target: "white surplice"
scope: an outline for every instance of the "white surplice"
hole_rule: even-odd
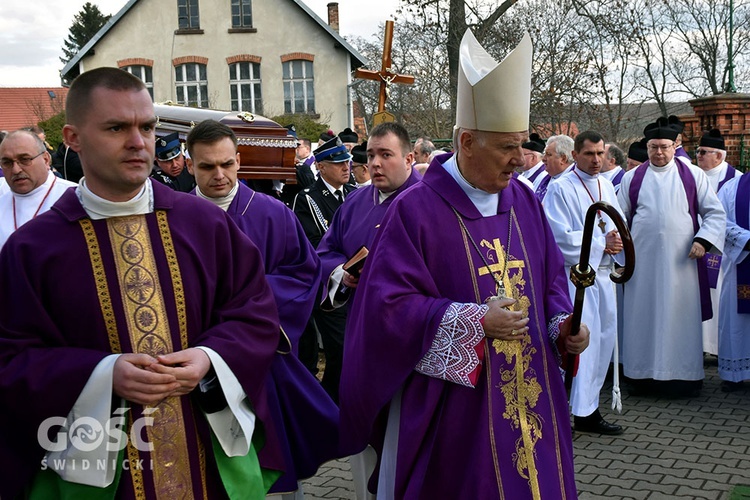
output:
[[[712,288],[710,292],[711,296],[713,312],[713,318],[703,322],[702,328],[703,348],[704,352],[715,355],[718,355],[719,308],[722,284],[724,280],[723,265],[719,272],[716,288]],[[728,166],[727,162],[723,162],[714,168],[708,171],[704,171],[714,192],[717,193],[719,184],[724,178],[726,174]],[[741,174],[738,171],[737,175]]]
[[[613,268],[612,256],[604,253],[606,245],[605,233],[617,228],[603,211],[601,215],[606,225],[603,233],[597,220],[592,235],[589,265],[597,271],[595,283],[586,289],[582,317],[582,321],[590,330],[590,344],[580,356],[578,372],[573,382],[570,400],[573,416],[588,416],[599,408],[599,395],[605,379],[613,352],[617,333],[617,315],[615,291],[609,275]],[[571,266],[578,264],[581,252],[586,211],[596,201],[605,201],[620,210],[612,183],[599,175],[592,176],[576,168],[572,171],[565,173],[554,183],[550,183],[544,202],[544,209],[556,241],[564,256],[566,269],[569,275]],[[572,300],[577,290],[570,281],[568,285]]]
[[[710,252],[718,254],[722,253],[726,223],[725,213],[705,174],[698,167],[684,163],[690,170],[696,185],[700,226],[696,235],[688,208],[688,199],[674,159],[661,168],[646,164],[647,171],[643,179],[631,228],[636,254],[636,265],[633,277],[624,286],[623,362],[625,376],[637,379],[676,380],[700,380],[704,379],[701,307],[696,261],[688,258],[694,237],[702,238],[714,245]],[[633,169],[624,175],[618,195],[620,206],[627,217],[633,212],[629,197],[630,186],[637,169]]]
[[[599,173],[601,177],[605,178],[614,184],[614,179],[619,173],[623,171],[622,167],[616,165],[614,168],[608,171]],[[619,182],[614,188],[616,194],[619,190]]]
[[[8,238],[16,229],[32,219],[32,218],[49,210],[68,188],[76,186],[75,183],[57,177],[50,171],[44,183],[27,194],[18,194],[9,190],[0,195],[0,242],[0,248],[4,245]],[[15,214],[14,211],[14,200],[15,202]]]
[[[737,277],[736,266],[746,260],[750,254],[744,247],[750,239],[750,232],[736,224],[736,194],[740,177],[735,175],[735,178],[727,182],[719,193],[719,197],[727,213],[727,226],[722,267],[724,274],[724,288],[722,289],[719,316],[719,327],[720,331],[718,352],[719,362],[718,371],[721,379],[733,382],[738,382],[750,379],[750,314],[737,314]]]

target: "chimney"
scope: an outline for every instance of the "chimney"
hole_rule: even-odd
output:
[[[327,4],[328,14],[328,23],[331,28],[338,33],[339,31],[339,19],[338,2],[332,2]]]

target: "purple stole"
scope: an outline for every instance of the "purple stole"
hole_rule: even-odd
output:
[[[727,164],[727,167],[724,178],[722,179],[718,185],[717,189],[717,193],[718,193],[726,182],[734,178],[737,173],[736,169],[734,169],[731,165]]]
[[[675,155],[676,157],[680,157],[692,163],[692,159],[686,150],[682,146],[678,146],[675,151]]]
[[[740,179],[737,187],[735,207],[735,217],[737,225],[745,229],[750,229],[749,210],[750,212],[750,176],[743,175]],[[737,310],[738,314],[750,314],[750,259],[746,259],[737,265]]]
[[[617,186],[620,184],[623,177],[625,173],[625,169],[621,169],[619,173],[612,179],[612,182],[613,186]]]
[[[549,175],[543,179],[538,187],[536,191],[536,195],[539,201],[542,202],[544,197],[545,197],[549,182],[550,182],[553,176]]]
[[[713,317],[712,305],[710,294],[709,265],[715,269],[716,276],[713,280],[714,286],[718,277],[718,268],[713,258],[718,256],[712,255],[710,264],[707,253],[702,259],[696,259],[698,274],[702,321],[707,321]],[[695,234],[699,231],[698,217],[698,208],[697,187],[689,168],[676,155],[674,160],[684,187]],[[629,190],[629,198],[631,209],[627,224],[632,228],[632,222],[636,211],[639,192],[650,162],[646,162],[636,168]]]
[[[540,173],[546,170],[546,166],[543,164],[537,171],[528,178],[529,181],[533,183],[536,178],[540,175]]]

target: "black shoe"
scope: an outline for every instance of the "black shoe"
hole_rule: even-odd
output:
[[[727,393],[734,392],[743,389],[744,385],[740,380],[740,382],[722,381],[721,384],[721,391]]]
[[[657,385],[659,393],[661,396],[667,399],[671,399],[692,398],[700,396],[701,391],[703,384],[702,380],[691,381],[685,380],[670,380],[666,381],[657,381]]]
[[[624,432],[623,427],[617,424],[610,423],[605,420],[597,410],[592,414],[586,417],[582,417],[574,416],[574,431],[596,433],[606,435],[620,435]]]
[[[655,381],[652,379],[629,379],[627,382],[629,386],[628,393],[631,396],[639,397],[646,396],[654,396],[658,392]]]

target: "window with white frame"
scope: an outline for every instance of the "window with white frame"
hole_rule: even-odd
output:
[[[200,29],[199,4],[199,0],[177,0],[178,6],[178,29]]]
[[[179,104],[201,108],[209,106],[208,100],[207,83],[206,65],[198,63],[187,63],[175,66],[176,97]]]
[[[282,63],[283,67],[283,75],[284,103],[285,113],[315,113],[314,82],[313,65],[312,61],[302,60],[291,60]]]
[[[121,68],[139,78],[145,85],[151,97],[152,101],[154,100],[153,81],[153,74],[151,66],[141,65],[132,65]]]
[[[230,87],[231,111],[246,111],[259,114],[262,114],[262,100],[261,87],[260,64],[253,62],[238,62],[229,65],[230,77]]]
[[[231,0],[232,28],[252,28],[252,17],[251,0]]]

